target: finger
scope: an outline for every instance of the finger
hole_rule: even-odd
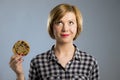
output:
[[[19,62],[21,61],[22,63],[22,56],[15,55],[17,56],[12,56],[12,57],[9,63],[11,65],[9,66],[14,65],[15,65]]]
[[[21,56],[20,58],[15,58],[11,63],[10,61],[10,66],[12,69],[16,69],[17,66],[22,64],[23,60]]]
[[[13,61],[18,59],[22,57],[23,56],[17,55],[13,55],[11,58],[9,63],[11,63]]]

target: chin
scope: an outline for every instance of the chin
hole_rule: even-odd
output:
[[[65,44],[68,43],[66,44],[71,43],[74,41],[67,40],[63,40],[59,42],[62,44]]]

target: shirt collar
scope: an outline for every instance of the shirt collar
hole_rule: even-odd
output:
[[[48,56],[49,61],[50,60],[54,60],[57,61],[57,59],[55,55],[54,48],[55,45],[53,45],[49,51]],[[80,54],[82,53],[77,47],[75,44],[73,44],[76,50],[75,51],[73,59],[78,60],[80,60],[81,56]]]
[[[49,60],[53,60],[57,61],[57,59],[55,55],[54,48],[55,45],[53,45],[50,50],[48,56]]]

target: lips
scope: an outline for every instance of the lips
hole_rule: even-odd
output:
[[[69,36],[69,34],[61,34],[61,36],[65,37]]]

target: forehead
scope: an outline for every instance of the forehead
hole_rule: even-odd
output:
[[[68,12],[59,20],[76,20],[76,17],[74,13],[72,12]]]

